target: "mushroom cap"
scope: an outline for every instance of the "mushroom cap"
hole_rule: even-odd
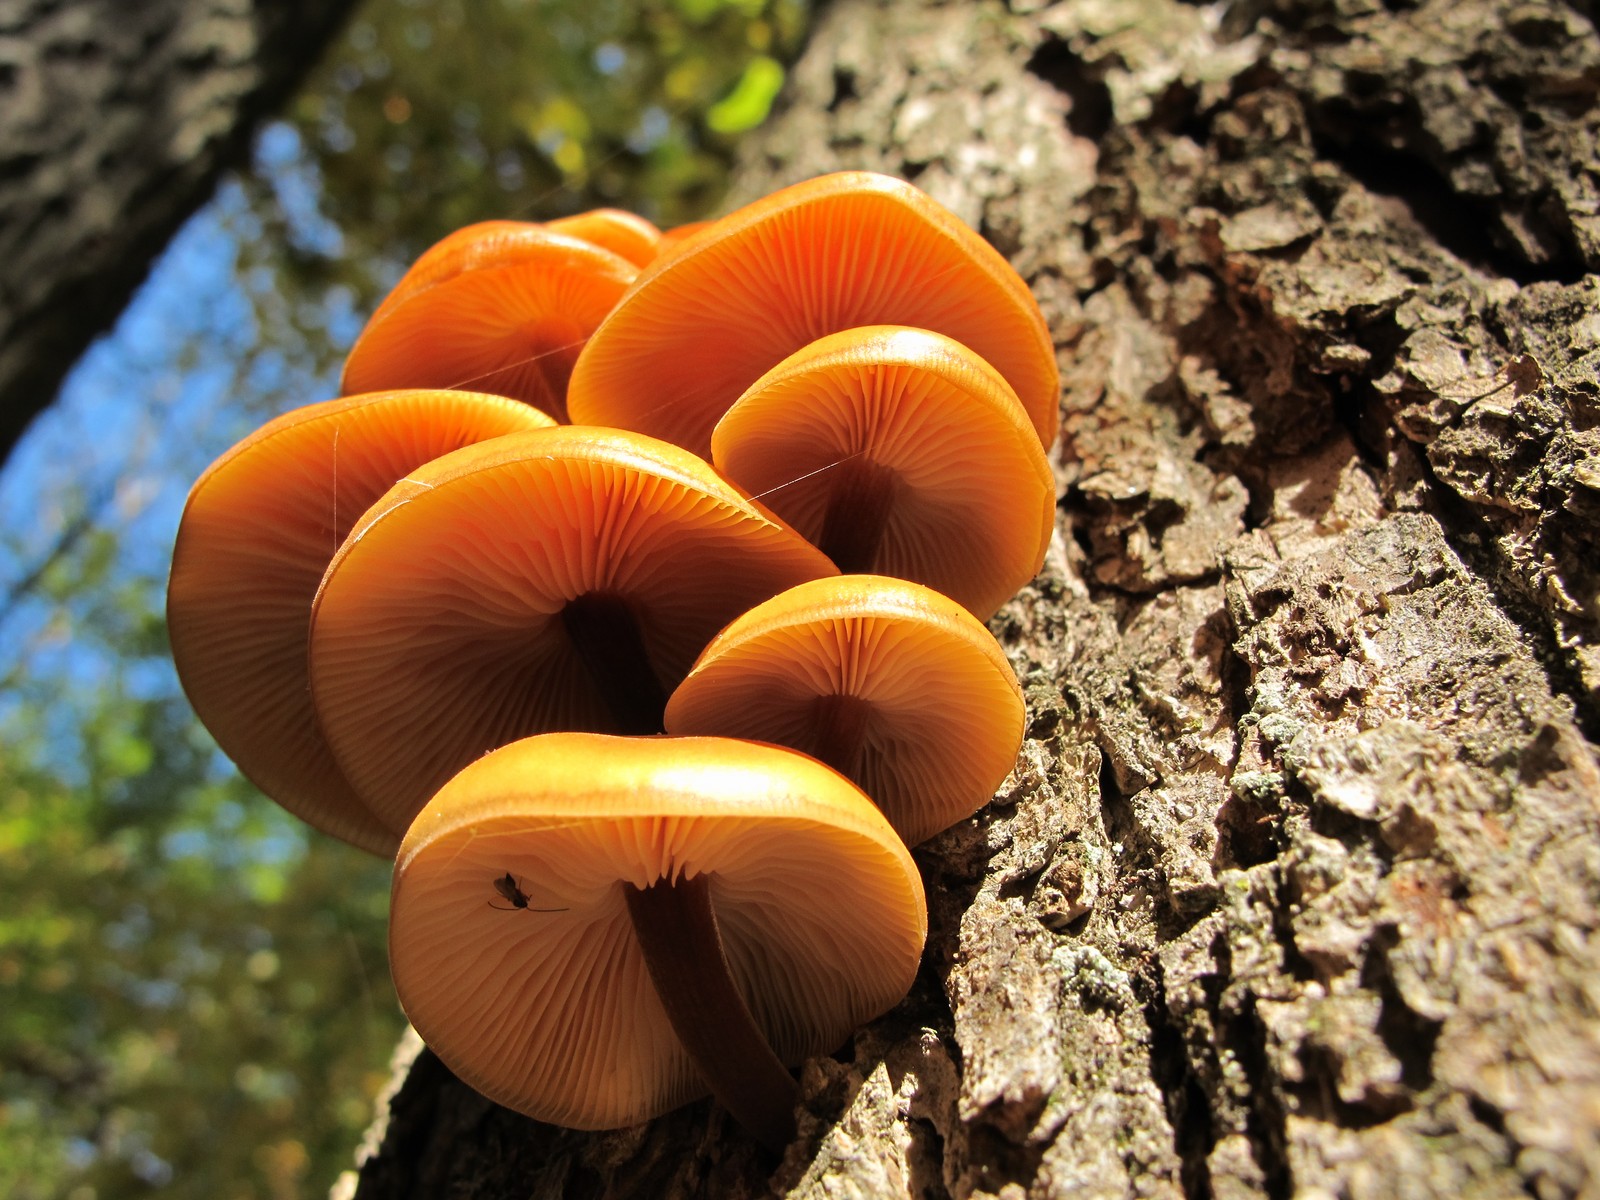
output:
[[[827,697],[849,698],[850,737],[859,739],[849,764],[833,762],[873,799],[908,845],[914,845],[970,815],[987,802],[1012,768],[1024,734],[1025,706],[1018,681],[997,641],[969,612],[938,593],[917,584],[875,576],[851,575],[802,583],[740,615],[711,642],[669,700],[665,719],[668,733],[727,736],[779,743],[829,761]]]
[[[378,818],[397,833],[452,774],[484,752],[530,734],[568,730],[612,732],[617,728],[562,622],[567,602],[590,594],[618,596],[628,607],[663,695],[670,692],[717,630],[757,602],[806,579],[837,573],[827,558],[717,477],[709,466],[676,447],[624,431],[565,426],[520,435],[451,454],[411,474],[369,509],[331,562],[316,600],[310,643],[313,701],[340,766]]]
[[[579,238],[590,242],[614,253],[639,267],[645,266],[655,258],[662,235],[655,225],[643,217],[616,208],[601,208],[550,221],[545,225],[551,232]]]
[[[865,796],[835,772],[791,750],[724,739],[622,738],[582,734],[553,734],[519,741],[474,762],[444,786],[412,824],[396,860],[391,911],[390,960],[397,991],[411,1024],[451,1070],[490,1099],[540,1120],[587,1130],[640,1122],[708,1093],[663,1012],[633,930],[622,887],[709,875],[714,908],[734,980],[777,1055],[789,1065],[836,1048],[855,1028],[898,1003],[914,980],[926,932],[925,896],[915,866],[894,832]],[[491,909],[495,878],[517,878],[541,913]]]
[[[689,239],[715,224],[715,220],[702,220],[683,224],[663,230],[657,249],[657,257],[663,256],[670,251],[674,252]]]
[[[503,242],[515,243],[526,234],[541,227],[536,223],[505,219],[493,219],[469,224],[452,231],[426,249],[407,269],[395,286],[380,302],[369,323],[408,295],[442,278],[447,278],[493,258]]]
[[[189,495],[175,545],[166,616],[179,679],[204,724],[245,775],[279,804],[319,829],[373,852],[392,854],[398,834],[372,817],[340,772],[316,722],[310,699],[306,655],[312,604],[324,571],[345,533],[377,497],[425,462],[475,441],[552,424],[543,413],[503,397],[448,391],[399,391],[316,403],[276,418],[226,452],[201,475]]]
[[[654,259],[662,234],[650,221],[622,210],[603,208],[552,221],[546,224],[506,219],[485,220],[458,228],[424,250],[375,310],[372,321],[415,291],[464,271],[491,265],[510,248],[512,253],[525,242],[539,240],[539,230],[585,241],[641,267]]]
[[[568,401],[574,420],[639,429],[706,455],[713,425],[739,395],[773,365],[820,336],[857,326],[893,323],[935,330],[959,340],[993,365],[1012,385],[1044,446],[1054,441],[1059,418],[1060,378],[1048,329],[1027,286],[999,254],[950,212],[907,182],[864,172],[844,172],[793,185],[730,215],[658,258],[639,278],[592,337],[573,371]]]
[[[814,544],[821,542],[830,502],[849,472],[830,468],[873,464],[893,478],[893,495],[872,562],[841,566],[918,581],[943,592],[986,620],[1040,569],[1054,529],[1055,485],[1050,465],[1011,388],[995,369],[962,344],[933,331],[878,325],[822,337],[781,362],[750,387],[720,420],[712,436],[712,458],[719,472],[765,503]]]
[[[403,387],[465,388],[511,396],[564,420],[567,380],[581,347],[638,273],[628,260],[589,242],[523,223],[495,221],[457,231],[422,256],[375,312],[346,358],[342,387],[348,393]]]

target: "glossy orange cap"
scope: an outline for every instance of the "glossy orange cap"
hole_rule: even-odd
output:
[[[548,222],[546,226],[551,232],[582,239],[618,255],[638,267],[643,267],[656,257],[662,234],[653,223],[642,217],[615,208],[601,208]]]
[[[1011,770],[1024,735],[1025,710],[1020,686],[999,644],[968,612],[935,591],[902,580],[849,574],[800,584],[738,617],[710,643],[666,705],[666,729],[671,733],[749,738],[786,745],[818,758],[846,775],[875,801],[909,846],[969,816],[987,802]]]
[[[926,330],[877,325],[829,335],[806,346],[765,374],[722,417],[712,435],[712,457],[718,471],[766,504],[849,573],[870,572],[912,580],[940,590],[986,620],[1040,569],[1054,528],[1055,490],[1050,465],[1012,389],[995,369],[959,342]]]
[[[893,323],[934,330],[960,341],[993,365],[1010,382],[1044,446],[1053,442],[1058,424],[1059,380],[1052,340],[1028,287],[1002,257],[966,225],[920,190],[898,179],[862,172],[844,172],[793,185],[723,218],[647,268],[592,338],[574,369],[568,398],[573,420],[639,429],[705,455],[714,424],[742,392],[781,360],[821,336],[856,326]]]
[[[399,832],[442,783],[478,755],[524,736],[560,730],[618,731],[618,719],[570,621],[574,606],[599,599],[624,618],[615,640],[633,639],[644,662],[624,662],[665,697],[718,629],[750,606],[806,579],[836,573],[825,557],[717,477],[709,466],[676,447],[625,431],[566,426],[520,435],[452,454],[410,474],[373,505],[331,563],[317,597],[310,636],[314,703],[341,767],[382,823]]]
[[[348,393],[400,387],[462,388],[504,395],[532,404],[559,420],[565,419],[568,376],[583,344],[615,304],[638,271],[632,263],[587,241],[516,222],[488,222],[456,232],[424,255],[379,308],[356,341],[345,363],[342,387]]]
[[[555,733],[519,741],[470,764],[431,799],[405,837],[395,866],[389,955],[397,991],[411,1023],[451,1070],[487,1097],[537,1119],[587,1130],[640,1122],[706,1094],[707,1088],[682,1047],[647,970],[625,900],[625,888],[706,878],[732,977],[767,1041],[787,1065],[836,1048],[855,1028],[899,1002],[915,978],[926,933],[925,900],[917,869],[892,829],[861,792],[830,769],[790,750],[722,739],[623,738]],[[495,883],[509,874],[533,906],[558,912],[505,911]]]
[[[173,655],[181,682],[200,718],[245,775],[286,809],[324,831],[375,853],[392,854],[399,833],[371,815],[339,770],[314,717],[307,674],[307,642],[313,601],[323,573],[345,535],[375,499],[426,462],[470,443],[552,424],[541,412],[502,397],[450,391],[402,391],[335,400],[295,410],[270,422],[221,456],[193,485],[178,533],[168,591],[167,616]]]

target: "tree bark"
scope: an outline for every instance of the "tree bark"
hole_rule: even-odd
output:
[[[34,416],[50,403],[67,371],[94,338],[109,328],[173,233],[208,198],[223,170],[243,163],[256,125],[285,101],[355,4],[351,0],[0,0],[0,465]]]
[[[802,1073],[802,1132],[781,1163],[769,1162],[707,1102],[634,1129],[594,1136],[544,1128],[474,1097],[424,1051],[398,1081],[359,1165],[338,1189],[366,1200],[581,1196],[1574,1196],[1600,1188],[1600,570],[1600,223],[1594,155],[1600,58],[1592,5],[1541,0],[1281,0],[1208,7],[1164,0],[922,4],[837,0],[824,11],[779,114],[747,157],[741,199],[822,170],[865,167],[909,177],[982,230],[1030,281],[1055,334],[1065,378],[1058,532],[1043,574],[992,622],[1026,682],[1032,725],[1016,771],[989,809],[917,850],[932,908],[925,972],[904,1004]]]

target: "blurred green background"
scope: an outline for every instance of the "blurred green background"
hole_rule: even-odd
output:
[[[169,665],[162,614],[167,559],[187,486],[211,459],[269,415],[334,395],[337,366],[369,310],[417,252],[454,227],[491,216],[541,220],[602,205],[625,206],[667,226],[716,211],[737,137],[764,120],[805,30],[805,0],[368,0],[284,117],[264,130],[250,170],[230,179],[180,234],[114,332],[94,346],[0,477],[0,1195],[15,1200],[163,1195],[213,1199],[321,1196],[350,1161],[401,1026],[383,952],[389,865],[307,831],[244,784],[195,722]]]

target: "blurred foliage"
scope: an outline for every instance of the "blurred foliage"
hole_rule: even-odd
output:
[[[406,264],[445,233],[474,221],[495,218],[546,220],[600,206],[626,207],[666,227],[708,216],[725,189],[735,137],[764,121],[806,28],[807,0],[370,0],[289,114],[288,123],[264,143],[267,164],[252,177],[253,211],[266,219],[262,237],[244,244],[259,248],[274,277],[302,296],[321,288],[340,288],[356,312],[368,313]],[[310,347],[326,341],[314,319],[293,330]],[[330,362],[346,349],[352,330],[324,347]]]
[[[322,1191],[370,1118],[370,1099],[401,1024],[382,959],[388,865],[309,834],[253,792],[218,755],[180,697],[161,685],[167,653],[156,586],[113,574],[115,533],[104,529],[49,567],[39,585],[62,616],[53,636],[101,642],[110,668],[7,679],[0,772],[0,1028],[0,1194],[9,1198],[173,1195],[287,1197]],[[57,729],[51,717],[64,710],[85,714],[72,729]]]
[[[159,1196],[260,1200],[323,1195],[353,1152],[401,1025],[383,953],[389,865],[307,831],[244,783],[195,721],[170,669],[162,617],[165,565],[185,489],[207,462],[264,416],[332,394],[337,363],[377,298],[419,250],[460,224],[496,216],[540,220],[605,204],[631,208],[666,226],[707,216],[721,196],[736,135],[764,120],[804,31],[805,0],[370,0],[286,116],[260,138],[254,170],[228,185],[180,238],[114,336],[99,346],[0,481],[0,1102],[0,1195],[12,1200]]]

